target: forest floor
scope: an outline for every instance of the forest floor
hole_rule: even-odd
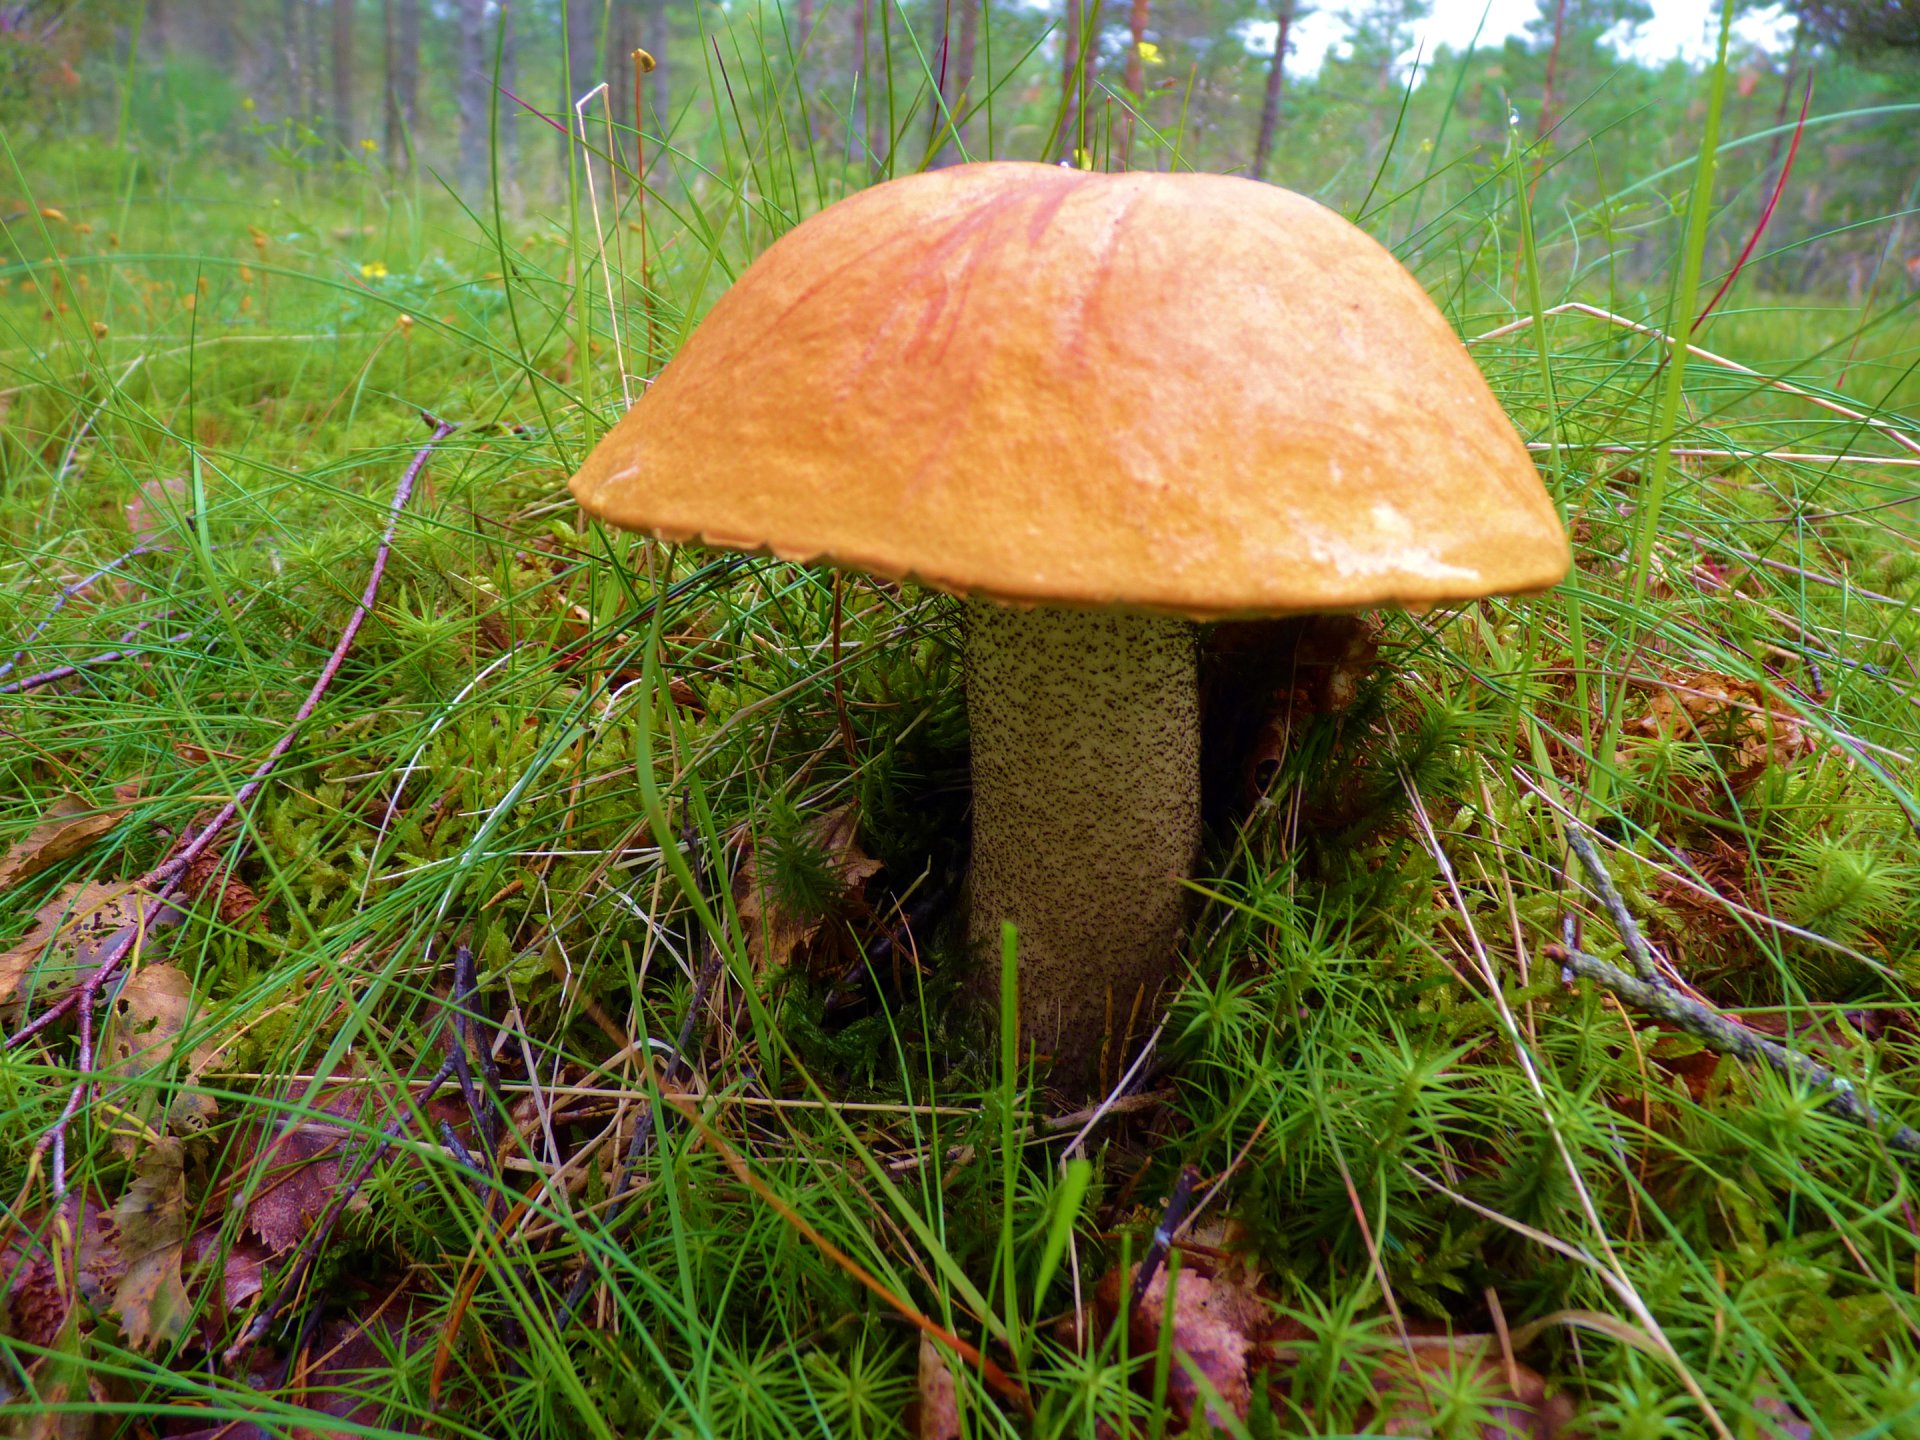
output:
[[[1553,595],[1380,620],[1370,662],[1336,701],[1320,683],[1273,685],[1208,850],[1181,992],[1147,1068],[1097,1117],[957,1019],[953,905],[966,844],[966,738],[952,601],[851,576],[657,546],[585,522],[564,480],[622,405],[617,359],[644,373],[762,237],[714,192],[652,215],[656,301],[619,281],[617,358],[585,202],[512,217],[411,182],[213,171],[170,181],[51,145],[35,157],[0,270],[0,1087],[0,1393],[36,1434],[685,1435],[1178,1434],[1204,1413],[1232,1434],[1920,1436],[1920,1217],[1906,1123],[1920,1124],[1920,798],[1920,441],[1920,326],[1898,296],[1860,308],[1734,290],[1680,374],[1661,338],[1580,312],[1544,318],[1503,270],[1455,317],[1489,375],[1570,519],[1578,568]],[[1600,305],[1661,326],[1666,283]],[[1152,1251],[1160,1278],[1126,1304],[1128,1268]]]

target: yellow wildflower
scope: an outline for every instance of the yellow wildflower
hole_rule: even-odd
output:
[[[372,279],[383,278],[388,275],[388,268],[381,262],[377,260],[360,264],[359,273],[363,278]]]

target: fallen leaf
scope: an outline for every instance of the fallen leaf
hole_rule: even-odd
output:
[[[1173,1281],[1173,1311],[1170,1336],[1172,1361],[1167,1373],[1168,1433],[1186,1434],[1204,1399],[1208,1421],[1217,1428],[1228,1424],[1219,1407],[1223,1404],[1237,1420],[1245,1421],[1252,1404],[1254,1366],[1270,1328],[1271,1313],[1250,1279],[1210,1276],[1193,1267],[1171,1271],[1163,1265],[1128,1315],[1129,1344],[1136,1355],[1157,1352],[1166,1323],[1169,1279]],[[1098,1292],[1096,1312],[1106,1318],[1116,1314],[1122,1297],[1122,1275],[1116,1269],[1104,1278]],[[1204,1395],[1193,1370],[1204,1376],[1220,1403]],[[1124,1282],[1130,1292],[1137,1266],[1126,1271]]]
[[[190,1223],[186,1195],[181,1144],[176,1138],[164,1137],[149,1146],[137,1157],[135,1178],[113,1211],[126,1267],[111,1306],[130,1345],[148,1352],[178,1337],[187,1324],[191,1308],[182,1272],[183,1249]]]
[[[74,855],[114,827],[138,798],[140,781],[133,780],[114,787],[115,804],[102,808],[77,795],[65,794],[54,801],[39,824],[25,839],[14,844],[0,861],[0,892]]]
[[[101,1051],[116,1073],[133,1080],[165,1069],[177,1058],[180,1038],[197,1005],[191,978],[174,964],[159,964],[142,967],[130,976],[118,991],[110,1024],[103,1034]],[[167,1116],[182,1132],[203,1128],[217,1113],[217,1103],[209,1096],[185,1086],[175,1093]],[[202,1043],[186,1057],[185,1080],[196,1080],[217,1057],[218,1047]],[[136,1100],[154,1095],[149,1086],[136,1093]]]
[[[57,1212],[42,1211],[22,1217],[9,1243],[0,1249],[0,1273],[8,1278],[0,1312],[6,1334],[31,1346],[51,1346],[77,1300],[87,1309],[105,1309],[125,1269],[112,1208],[99,1193],[71,1194]]]
[[[1786,765],[1812,751],[1812,742],[1798,718],[1774,708],[1764,687],[1754,682],[1710,672],[1682,672],[1663,679],[1655,687],[1647,711],[1630,725],[1641,734],[1685,740],[1699,740],[1715,750],[1731,785],[1737,790],[1751,784],[1771,765]]]
[[[168,530],[172,516],[182,510],[188,486],[185,479],[177,476],[148,481],[140,486],[135,499],[126,504],[125,513],[128,527],[136,544],[149,545],[156,543]]]
[[[237,1153],[236,1168],[248,1176],[248,1187],[228,1196],[227,1206],[242,1211],[244,1229],[264,1243],[270,1258],[294,1248],[332,1201],[344,1177],[357,1173],[360,1162],[376,1143],[365,1129],[383,1124],[396,1107],[372,1086],[347,1083],[325,1089],[304,1105],[302,1113],[259,1123]],[[444,1119],[472,1143],[470,1114],[456,1095],[440,1095],[425,1107],[425,1120],[430,1129]],[[352,1202],[358,1207],[366,1204],[363,1194]],[[298,1095],[281,1097],[291,1103]],[[254,1157],[264,1156],[255,1169]]]
[[[1464,1371],[1477,1389],[1481,1415],[1472,1433],[1480,1440],[1555,1440],[1574,1420],[1572,1401],[1563,1393],[1550,1394],[1546,1379],[1518,1361],[1507,1366],[1488,1337],[1423,1334],[1417,1325],[1408,1336],[1383,1354],[1372,1380],[1381,1401],[1365,1428],[1386,1436],[1425,1437],[1433,1434],[1437,1397],[1459,1398],[1462,1388],[1459,1377]]]
[[[87,1335],[80,1327],[78,1309],[67,1312],[56,1334],[50,1338],[49,1350],[26,1368],[32,1402],[13,1404],[7,1433],[22,1440],[92,1440],[115,1433],[112,1418],[103,1407],[87,1403],[104,1399],[97,1374],[86,1362]]]
[[[803,962],[807,950],[830,917],[830,910],[800,911],[775,894],[769,877],[763,875],[762,852],[756,845],[743,861],[735,881],[735,899],[749,955],[758,968],[789,967]],[[804,843],[818,846],[828,875],[840,900],[853,896],[864,883],[883,868],[882,863],[868,855],[858,843],[858,804],[850,802],[810,822],[803,830]]]
[[[104,952],[129,928],[139,926],[147,938],[184,917],[177,908],[125,885],[88,883],[67,885],[37,911],[30,931],[0,955],[0,1014],[22,1003],[30,993],[44,1003],[53,1003],[98,966]],[[135,936],[134,949],[146,942]]]
[[[960,1440],[961,1428],[955,1379],[939,1346],[923,1334],[919,1341],[917,1434],[920,1440]]]

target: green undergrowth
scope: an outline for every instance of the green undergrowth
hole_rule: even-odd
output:
[[[1671,353],[1655,339],[1569,314],[1474,347],[1568,515],[1578,569],[1554,594],[1384,620],[1352,703],[1302,708],[1211,835],[1182,986],[1149,1085],[1162,1098],[1097,1127],[1077,1169],[1049,1119],[1075,1108],[962,1013],[952,919],[966,857],[966,736],[954,602],[910,587],[645,542],[585,522],[563,481],[623,404],[615,356],[667,355],[733,272],[789,222],[858,181],[774,123],[786,102],[770,78],[723,127],[681,135],[654,177],[649,273],[630,251],[610,318],[586,192],[511,202],[373,174],[172,173],[50,146],[24,157],[0,275],[0,630],[25,648],[1,684],[127,647],[130,656],[0,700],[0,842],[28,847],[56,803],[120,818],[0,891],[7,944],[89,884],[131,881],[239,789],[287,729],[366,585],[398,476],[437,418],[451,423],[399,524],[377,605],[315,713],[232,831],[241,848],[140,956],[183,977],[178,1039],[113,1064],[66,1134],[69,1187],[132,1236],[162,1196],[153,1288],[31,1268],[88,1223],[53,1206],[40,1141],[68,1104],[76,1048],[64,1022],[0,1057],[0,1189],[14,1292],[0,1390],[15,1406],[91,1413],[104,1433],[185,1433],[236,1418],[281,1434],[312,1420],[285,1370],[310,1315],[321,1390],[353,1397],[356,1434],[899,1435],[917,1388],[915,1315],[989,1356],[1033,1402],[1031,1418],[967,1364],[955,1365],[968,1435],[1153,1433],[1155,1354],[1073,1342],[1074,1304],[1147,1242],[1183,1166],[1197,1167],[1211,1196],[1193,1254],[1235,1253],[1290,1341],[1247,1432],[1348,1434],[1374,1426],[1407,1333],[1463,1337],[1427,1387],[1419,1433],[1487,1435],[1500,1381],[1461,1357],[1500,1332],[1597,1435],[1920,1436],[1920,1243],[1911,1170],[1807,1087],[1727,1057],[1562,973],[1556,944],[1624,964],[1621,936],[1566,848],[1569,826],[1591,835],[1634,917],[1701,998],[1817,1057],[1895,1120],[1920,1123],[1920,965],[1918,475],[1879,428],[1910,424],[1920,327],[1900,296],[1864,312],[1736,289],[1697,340],[1760,374],[1689,362],[1672,435],[1660,423]],[[1663,329],[1692,297],[1555,289],[1576,237],[1520,222],[1525,158],[1436,184],[1423,217],[1453,238],[1410,257],[1470,337],[1531,313],[1525,278]],[[309,1134],[329,1178],[394,1118],[404,1137],[345,1215],[302,1300],[237,1364],[208,1366],[280,1281],[263,1122]],[[403,1095],[438,1069],[454,1028],[450,964],[460,944],[476,957],[478,1012],[516,1141],[476,1177],[456,1153],[480,1141],[462,1107]],[[703,1132],[656,1091],[707,955],[726,960],[685,1077]],[[662,1118],[624,1211],[610,1205],[615,1146],[567,1160],[651,1106]],[[71,981],[72,954],[55,942],[3,1000],[10,1031]],[[553,1316],[582,1263],[602,1278],[564,1335]],[[865,959],[904,911],[913,941]],[[143,546],[58,607],[62,588]],[[1821,410],[1774,377],[1859,413]]]

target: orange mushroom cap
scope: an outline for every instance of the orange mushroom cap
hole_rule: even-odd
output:
[[[1093,174],[1037,164],[982,163],[906,177],[855,194],[797,226],[750,266],[571,481],[581,506],[613,524],[658,536],[841,566],[1015,604],[1125,607],[1202,619],[1435,603],[1549,588],[1571,560],[1564,529],[1523,445],[1450,326],[1414,278],[1377,242],[1317,202],[1265,184],[1217,175]]]

